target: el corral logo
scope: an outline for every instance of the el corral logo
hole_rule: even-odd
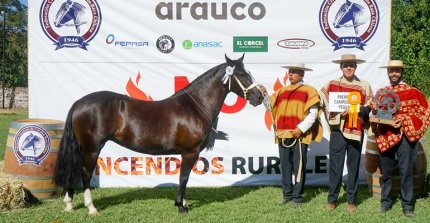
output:
[[[34,164],[40,166],[43,160],[49,155],[51,148],[51,139],[48,133],[44,128],[34,125],[28,125],[19,129],[14,138],[14,146],[13,150],[15,155],[17,158],[20,165],[25,164]]]
[[[40,22],[43,30],[50,40],[57,46],[55,50],[57,50],[65,47],[69,48],[73,48],[77,47],[86,50],[89,43],[96,35],[100,27],[102,18],[99,6],[96,0],[46,0],[42,2],[40,13]]]
[[[342,48],[357,48],[363,50],[367,43],[372,37],[376,31],[380,20],[379,10],[375,0],[324,0],[320,10],[319,18],[320,26],[324,34],[333,45],[335,50]]]
[[[278,42],[277,45],[280,47],[290,49],[308,49],[316,44],[315,43],[315,42],[311,40],[307,39],[297,38],[291,38],[289,39],[285,39]]]
[[[268,52],[268,37],[266,36],[237,36],[233,37],[233,52]]]

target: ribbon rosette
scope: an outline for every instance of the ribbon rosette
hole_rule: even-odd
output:
[[[361,96],[359,92],[350,92],[348,95],[348,102],[350,103],[349,114],[349,128],[357,128],[358,112],[359,114],[360,108]]]

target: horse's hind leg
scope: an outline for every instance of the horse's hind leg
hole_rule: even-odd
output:
[[[66,205],[65,209],[63,210],[67,212],[72,212],[74,211],[72,203],[74,193],[74,189],[69,188],[67,189],[66,190],[65,195],[63,201]]]
[[[89,209],[89,213],[88,214],[92,216],[95,216],[99,214],[97,210],[93,204],[90,188],[85,188],[84,194],[84,198],[85,206]]]
[[[189,177],[191,170],[198,158],[199,154],[200,153],[195,153],[197,154],[192,154],[186,155],[182,154],[182,158],[180,174],[179,185],[178,191],[175,202],[175,206],[179,207],[178,208],[178,211],[182,213],[187,213],[189,208],[185,201],[185,193],[186,187]]]
[[[98,156],[100,150],[89,150],[94,152],[87,152],[91,154],[85,154],[84,152],[84,166],[82,175],[84,190],[84,203],[86,207],[87,207],[89,211],[88,214],[92,216],[95,216],[99,214],[93,203],[93,202],[90,189],[90,182],[94,168],[95,168]]]

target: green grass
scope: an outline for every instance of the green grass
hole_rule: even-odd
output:
[[[383,214],[378,212],[380,205],[379,199],[371,196],[367,185],[360,185],[358,194],[359,205],[356,213],[350,214],[346,212],[346,200],[344,188],[341,192],[338,208],[333,211],[324,210],[327,197],[327,187],[305,187],[305,203],[300,209],[296,209],[290,204],[282,206],[277,205],[281,197],[281,188],[276,186],[252,187],[218,187],[214,188],[208,187],[203,188],[193,187],[188,187],[186,200],[191,209],[189,214],[179,214],[173,204],[177,189],[173,188],[97,188],[92,190],[94,203],[101,215],[94,217],[87,216],[88,209],[83,205],[83,192],[78,190],[74,200],[75,213],[63,213],[64,205],[61,197],[44,201],[40,204],[34,204],[22,209],[0,212],[0,222],[32,222],[51,223],[74,222],[78,223],[85,222],[208,222],[321,222],[367,222],[371,223],[388,222],[429,222],[430,198],[421,198],[416,201],[415,217],[411,219],[404,217],[399,199],[394,205],[393,209]],[[8,131],[10,121],[17,118],[26,118],[27,114],[0,115],[0,160],[4,159],[3,150]],[[427,170],[430,169],[430,157],[430,146],[425,146],[428,161]],[[425,135],[425,142],[429,145],[430,139],[430,130]]]
[[[289,204],[281,206],[276,205],[280,199],[280,188],[271,186],[265,187],[232,187],[210,188],[188,188],[187,201],[191,208],[189,214],[179,214],[173,204],[173,199],[176,192],[176,188],[98,188],[93,190],[94,203],[101,215],[94,217],[88,216],[88,211],[83,204],[82,192],[77,193],[74,201],[75,213],[66,213],[62,211],[64,206],[61,198],[44,201],[41,205],[34,205],[27,208],[0,213],[0,222],[74,222],[78,223],[85,222],[147,222],[367,222],[371,223],[386,222],[429,222],[430,199],[419,199],[416,204],[415,218],[409,219],[403,216],[399,202],[395,203],[393,209],[386,213],[382,214],[378,212],[380,204],[378,199],[371,197],[366,186],[361,186],[359,190],[359,202],[358,210],[352,214],[347,213],[344,193],[343,189],[338,208],[333,211],[324,210],[326,202],[327,192],[326,188],[314,188],[308,187],[305,192],[306,202],[299,210]]]
[[[7,140],[8,134],[9,129],[11,121],[22,118],[28,118],[28,113],[24,112],[19,112],[15,113],[8,113],[0,114],[0,160],[4,160],[5,148]]]

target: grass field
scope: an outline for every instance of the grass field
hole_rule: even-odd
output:
[[[346,212],[346,200],[344,188],[342,189],[338,208],[333,211],[325,210],[327,191],[327,187],[306,187],[305,192],[305,204],[298,209],[289,204],[282,206],[277,205],[280,199],[281,189],[276,186],[250,187],[232,187],[200,188],[188,187],[187,192],[187,202],[191,209],[189,214],[179,214],[173,204],[177,189],[173,188],[97,188],[92,191],[95,206],[99,209],[100,215],[95,217],[88,216],[87,209],[83,203],[83,192],[78,190],[74,201],[75,213],[63,213],[64,205],[61,197],[44,201],[40,204],[30,206],[22,209],[0,212],[0,222],[44,222],[60,223],[65,222],[154,222],[300,222],[367,222],[371,223],[386,222],[430,222],[430,198],[419,198],[416,203],[415,218],[404,218],[399,200],[395,204],[393,209],[383,214],[378,212],[380,203],[378,198],[372,197],[366,185],[360,185],[359,192],[359,204],[357,212],[350,214]],[[0,114],[0,161],[4,156],[4,146],[8,131],[10,120],[27,117],[27,113],[16,113],[14,114]],[[426,132],[425,142],[430,142],[430,133]],[[430,153],[429,146],[426,146],[426,154]],[[429,164],[430,158],[426,158]],[[427,167],[428,171],[430,167],[428,163]]]
[[[6,145],[6,142],[11,121],[15,120],[16,119],[27,118],[28,114],[24,112],[2,112],[4,113],[0,113],[0,160],[4,160],[4,154],[5,150],[4,149]]]

